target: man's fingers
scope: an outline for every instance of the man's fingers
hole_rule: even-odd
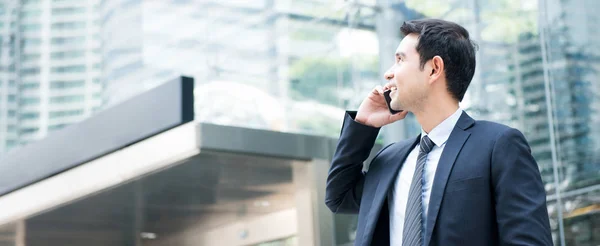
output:
[[[385,92],[385,90],[387,90],[392,89],[390,88],[395,87],[394,83],[390,82],[389,82],[385,84],[383,88]]]
[[[373,94],[378,95],[383,94],[383,87],[379,85],[377,85],[372,91]]]
[[[394,122],[405,118],[408,113],[409,112],[405,110],[401,112],[393,115],[390,118],[393,123]]]

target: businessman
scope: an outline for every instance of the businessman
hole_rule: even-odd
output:
[[[355,112],[347,112],[328,176],[326,192],[326,203],[333,213],[358,213],[358,229],[354,245],[391,245],[395,246],[450,245],[468,246],[495,245],[553,245],[546,204],[546,195],[537,164],[531,154],[529,145],[520,131],[497,123],[475,120],[460,109],[459,105],[472,79],[475,69],[475,46],[466,30],[458,24],[437,19],[424,19],[405,22],[400,29],[404,36],[395,53],[395,63],[384,76],[389,82],[385,86],[374,88]],[[363,163],[367,158],[381,127],[404,118],[408,112],[413,113],[421,126],[421,134],[417,137],[394,143],[383,148],[370,163],[368,171],[363,173]],[[392,90],[390,108],[403,111],[397,114],[391,114],[382,95],[385,90]]]

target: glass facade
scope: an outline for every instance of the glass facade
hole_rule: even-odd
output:
[[[368,16],[347,22],[344,6],[328,1],[251,1],[242,3],[238,1],[178,1],[177,4],[158,1],[131,1],[107,0],[100,3],[101,14],[104,68],[103,79],[106,83],[105,99],[108,107],[175,76],[186,75],[194,77],[197,85],[198,118],[202,121],[233,125],[287,131],[298,131],[333,136],[337,134],[344,107],[356,107],[361,100],[356,96],[378,83],[378,46],[374,22],[375,6],[365,6],[360,15]],[[187,9],[200,9],[203,11],[191,11]]]
[[[600,6],[597,0],[550,0],[528,1],[502,0],[366,0],[343,1],[325,0],[209,0],[201,1],[103,0],[96,2],[60,0],[22,1],[20,6],[0,0],[0,153],[20,143],[43,137],[48,129],[57,129],[90,115],[90,110],[110,107],[179,75],[195,77],[196,117],[198,121],[228,125],[338,137],[345,109],[356,109],[364,97],[374,86],[383,84],[382,74],[394,63],[393,54],[400,40],[399,28],[403,21],[426,17],[441,18],[457,22],[467,28],[478,45],[476,73],[461,107],[476,119],[496,121],[517,128],[525,134],[540,168],[547,194],[555,245],[600,245],[600,128],[600,84],[600,35],[598,17],[593,10]],[[421,128],[410,114],[406,119],[384,129],[377,142],[384,144],[415,135]],[[356,227],[355,216],[335,216],[335,239],[337,245],[351,245]],[[292,237],[263,245],[293,245],[296,239]],[[40,29],[53,31],[52,37],[39,37]],[[56,16],[56,21],[42,24],[41,17]],[[13,32],[21,35],[22,43],[11,39]],[[48,54],[41,55],[41,47],[49,48]],[[35,121],[34,116],[47,119]],[[93,41],[96,36],[102,44]]]
[[[111,44],[111,50],[104,50],[106,67],[119,66],[104,72],[108,90],[105,99],[116,102],[153,86],[171,76],[186,74],[195,77],[197,84],[197,103],[196,112],[198,120],[222,124],[316,134],[335,137],[339,132],[343,110],[356,108],[366,93],[374,86],[382,83],[381,74],[393,61],[392,54],[400,40],[398,29],[402,21],[428,17],[448,19],[465,26],[479,46],[477,71],[461,107],[477,119],[497,121],[519,129],[526,135],[545,181],[556,244],[593,245],[598,243],[598,222],[600,178],[600,130],[591,127],[600,123],[598,70],[600,48],[598,44],[597,18],[591,10],[600,4],[591,0],[493,1],[489,0],[361,1],[253,1],[249,3],[234,1],[180,1],[176,4],[151,1],[104,1],[103,24],[104,41]],[[409,115],[408,119],[384,131],[379,142],[390,142],[417,134],[420,129],[415,119]],[[128,18],[135,21],[133,33],[120,25],[121,12],[129,13]],[[121,79],[142,78],[138,83],[121,81]],[[192,6],[203,11],[189,11],[181,6]],[[343,243],[351,241],[351,232],[346,239],[337,238]],[[115,35],[120,33],[124,38],[115,40]]]
[[[65,124],[71,124],[81,121],[101,106],[101,99],[94,95],[102,93],[102,87],[94,83],[94,79],[99,79],[99,53],[94,51],[99,48],[97,17],[97,0],[75,1],[27,0],[2,0],[0,4],[0,98],[11,99],[5,102],[0,100],[0,156],[18,146],[14,143],[25,144],[40,139],[56,128],[52,124],[49,115],[57,111],[69,110],[74,108],[83,109],[79,115],[70,115],[57,120]],[[56,88],[53,81],[65,81],[81,81],[85,84],[79,88]],[[33,114],[38,115],[35,119],[27,116]],[[9,112],[17,112],[14,116],[5,113]]]
[[[598,1],[546,1],[539,7],[543,9],[540,20],[542,24],[542,43],[546,56],[544,62],[545,77],[550,89],[545,92],[552,112],[550,122],[552,122],[551,141],[553,145],[555,189],[549,201],[562,216],[564,235],[565,245],[594,245],[600,243],[600,131],[596,129],[600,122],[599,102],[600,86],[598,82],[600,78],[600,47],[598,43],[600,36],[597,29],[598,17],[590,10],[600,6]]]

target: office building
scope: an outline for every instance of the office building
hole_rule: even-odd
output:
[[[126,128],[134,132],[156,123],[164,123],[161,134],[141,134],[188,145],[164,145],[152,138],[132,142],[120,141],[124,151],[105,150],[93,160],[55,161],[78,169],[113,167],[117,177],[107,177],[108,183],[81,182],[79,197],[65,195],[47,203],[43,213],[35,214],[32,207],[4,209],[0,217],[2,235],[13,235],[8,241],[33,245],[68,241],[85,246],[86,239],[75,235],[95,235],[100,244],[123,245],[183,244],[201,241],[216,246],[215,239],[230,239],[231,245],[353,245],[357,218],[352,215],[333,215],[319,206],[326,173],[312,164],[315,159],[326,168],[329,155],[318,151],[333,152],[331,137],[338,137],[344,110],[355,110],[363,98],[375,85],[384,83],[380,76],[393,64],[393,54],[401,39],[398,28],[404,21],[424,17],[442,18],[464,24],[479,47],[475,75],[461,107],[476,119],[498,121],[523,132],[539,165],[546,191],[554,245],[597,245],[600,241],[600,174],[600,121],[599,84],[600,54],[597,9],[600,2],[592,0],[493,1],[387,0],[322,0],[194,1],[106,0],[91,2],[60,0],[2,1],[0,61],[0,147],[11,148],[38,138],[62,126],[90,116],[91,122],[122,109],[132,99],[147,96],[134,117],[113,116],[116,123],[136,119],[140,129]],[[183,75],[195,77],[195,88],[187,91],[195,112],[184,121],[162,122],[184,109],[172,108],[170,97],[159,96],[170,79]],[[30,177],[28,172],[14,174],[23,169],[9,168],[0,184],[10,186],[12,191],[0,197],[0,206],[17,201],[14,194],[25,194],[55,179],[38,178],[35,186],[8,181],[14,176]],[[378,140],[382,145],[419,134],[421,128],[411,114],[404,120],[384,128]],[[251,230],[239,225],[255,225],[278,215],[288,216],[290,224],[262,223],[264,230]],[[28,150],[10,155],[0,167],[15,167]],[[85,36],[85,56],[77,52],[79,40],[70,37]],[[117,128],[105,134],[128,135]],[[261,142],[270,136],[279,139],[277,143]],[[74,174],[55,169],[56,177]],[[107,113],[91,115],[98,106]],[[86,22],[84,34],[78,31],[83,25],[71,23]],[[53,221],[59,221],[62,227],[49,228]],[[83,85],[66,83],[81,78]],[[68,128],[55,134],[78,132]],[[72,129],[89,126],[85,121]],[[171,139],[176,132],[187,136]],[[97,209],[96,203],[105,205],[106,210]],[[75,213],[78,219],[65,220]],[[83,5],[87,14],[79,14]],[[92,135],[80,130],[78,135]],[[105,139],[89,140],[100,143]]]
[[[335,5],[328,1],[315,2],[299,1],[183,1],[179,2],[107,0],[100,2],[102,50],[104,64],[102,81],[107,85],[103,95],[108,108],[128,98],[152,88],[169,79],[183,74],[194,77],[198,88],[198,120],[224,124],[296,132],[305,132],[334,136],[339,132],[338,123],[343,115],[343,108],[360,103],[354,95],[381,82],[378,78],[377,45],[371,7],[361,7],[364,14],[372,16],[356,20],[357,28],[344,31],[348,25],[344,21],[344,11],[334,15],[327,12]],[[247,98],[238,94],[248,90]],[[311,111],[319,117],[310,117]],[[354,39],[365,43],[355,43]],[[229,92],[224,85],[231,87]],[[213,94],[206,94],[210,90]]]
[[[2,97],[0,107],[0,149],[1,153],[44,137],[50,132],[88,117],[102,105],[101,96],[102,87],[100,83],[101,60],[100,56],[99,27],[97,19],[97,1],[19,0],[7,0],[0,2],[2,9],[1,23],[2,43],[0,58],[3,67],[0,78]]]

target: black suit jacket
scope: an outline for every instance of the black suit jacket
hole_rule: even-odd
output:
[[[426,222],[426,234],[425,245],[441,245],[445,246],[458,245],[552,245],[552,241],[546,204],[546,195],[537,164],[530,152],[530,148],[521,132],[500,124],[484,121],[476,121],[463,112],[448,140],[439,161],[431,193]],[[398,175],[401,166],[411,150],[418,144],[419,137],[409,139],[386,146],[373,159],[366,174],[362,172],[363,163],[367,158],[378,134],[379,129],[363,125],[354,121],[355,112],[347,112],[337,147],[331,166],[327,182],[326,195],[326,203],[333,213],[358,213],[358,228],[355,245],[389,245],[389,225],[388,192]]]

